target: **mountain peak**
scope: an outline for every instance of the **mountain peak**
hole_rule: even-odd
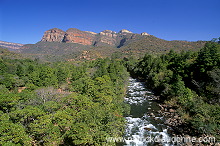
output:
[[[117,33],[115,31],[109,30],[105,30],[101,32],[99,33]]]
[[[123,30],[119,31],[119,33],[133,33],[130,31],[125,29],[121,29]]]
[[[77,32],[82,31],[76,28],[70,28],[65,31],[67,32]]]
[[[149,36],[151,34],[149,34],[145,32],[141,33],[142,36]]]
[[[45,32],[41,40],[43,42],[62,42],[63,38],[64,38],[65,32],[63,30],[56,28],[52,28],[52,29],[45,31]]]
[[[117,37],[117,35],[115,31],[109,30],[105,30],[99,33],[99,34],[103,36],[113,37]]]

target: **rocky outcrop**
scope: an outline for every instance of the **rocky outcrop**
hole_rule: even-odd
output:
[[[115,39],[111,37],[105,36],[100,36],[102,37],[98,37],[100,38],[96,40],[94,44],[96,46],[100,46],[100,44],[104,45],[107,44],[113,46],[116,44],[116,39]]]
[[[116,41],[117,37],[117,33],[113,31],[109,30],[105,30],[101,32],[97,35],[97,36],[94,43],[95,46],[99,46],[107,44],[112,46],[116,45],[117,39]]]
[[[75,28],[71,28],[67,30],[65,35],[64,36],[63,42],[70,43],[76,43],[86,45],[92,45],[93,43],[93,41],[95,37],[95,35],[91,33],[79,30]]]
[[[91,34],[96,35],[97,33],[89,31],[84,31]]]
[[[142,36],[149,36],[151,34],[149,34],[145,32],[141,33]]]
[[[45,32],[43,36],[41,41],[44,42],[58,42],[71,43],[75,43],[85,45],[92,45],[97,46],[108,45],[113,46],[120,47],[126,44],[132,40],[136,40],[138,38],[142,37],[142,35],[148,35],[147,33],[137,34],[135,34],[128,30],[124,29],[123,29],[117,33],[117,32],[109,30],[105,30],[99,33],[96,33],[88,31],[82,31],[78,29],[74,28],[71,28],[66,31],[66,32],[62,30],[57,28],[53,28]]]
[[[43,42],[62,42],[64,37],[65,33],[63,30],[56,28],[52,28],[54,29],[47,30],[44,34],[41,40]]]
[[[122,34],[127,33],[133,33],[130,31],[125,29],[122,29],[122,30],[118,32]]]
[[[103,36],[107,36],[112,38],[116,38],[117,37],[117,33],[114,31],[109,30],[105,30],[99,33],[99,34]]]

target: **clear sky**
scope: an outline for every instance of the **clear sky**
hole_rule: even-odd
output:
[[[88,31],[99,32],[108,29],[118,32],[122,29],[127,29],[135,33],[146,32],[160,38],[167,40],[185,40],[189,41],[206,40],[210,40],[214,38],[220,37],[220,0],[0,0],[0,40],[4,41],[27,44],[28,43],[35,43],[41,40],[41,38],[46,30],[53,28],[59,28],[65,31],[69,28],[77,28],[84,31]]]

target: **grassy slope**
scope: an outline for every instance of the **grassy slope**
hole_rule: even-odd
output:
[[[183,50],[188,50],[197,51],[204,46],[205,42],[203,41],[192,42],[182,41],[168,41],[152,36],[146,36],[146,37],[138,41],[136,41],[120,48],[121,51],[128,55],[136,55],[141,56],[147,53],[156,54],[162,54],[168,52],[172,49],[178,52],[182,51]]]

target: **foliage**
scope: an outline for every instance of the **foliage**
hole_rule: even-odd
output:
[[[72,64],[67,62],[43,63],[26,59],[23,60],[19,59],[15,60],[11,59],[2,59],[0,63],[2,67],[0,74],[0,111],[1,115],[0,122],[0,145],[116,145],[113,143],[107,144],[106,138],[111,137],[122,136],[124,129],[125,121],[122,115],[126,113],[125,104],[123,98],[125,93],[126,81],[129,75],[120,60],[100,59],[88,62]]]
[[[220,126],[219,119],[220,111],[219,107],[220,101],[220,93],[219,95],[220,88],[219,84],[220,78],[220,45],[217,41],[207,42],[204,47],[197,52],[192,52],[190,51],[177,53],[171,49],[169,53],[161,55],[154,55],[146,54],[142,59],[135,61],[133,59],[129,60],[130,59],[125,60],[125,64],[132,73],[136,76],[145,80],[150,88],[157,94],[160,95],[162,100],[166,100],[167,103],[175,103],[175,108],[179,108],[179,113],[186,122],[191,125],[195,133],[203,133],[210,134],[217,136],[219,132]],[[135,64],[132,62],[136,62]],[[203,129],[201,132],[201,128]],[[132,67],[128,66],[131,65]]]
[[[186,51],[197,51],[201,48],[203,47],[206,42],[202,41],[193,42],[181,41],[168,41],[158,38],[154,36],[150,35],[151,36],[146,36],[145,38],[129,43],[126,45],[120,48],[121,51],[129,57],[130,56],[135,56],[144,57],[144,54],[162,54],[169,53],[169,51],[173,49],[174,50],[177,52]]]
[[[66,49],[74,51],[68,54],[70,58],[62,56],[60,60],[70,59],[78,56],[77,60],[83,59],[85,62],[43,62],[39,59],[32,60],[19,58],[14,54],[4,50],[1,52],[0,67],[0,145],[116,145],[113,143],[107,143],[106,137],[119,137],[123,135],[125,120],[122,115],[127,114],[128,108],[123,99],[125,93],[128,80],[128,70],[134,75],[139,77],[147,81],[149,86],[156,94],[161,95],[161,99],[171,101],[180,109],[182,109],[182,115],[189,115],[185,120],[198,132],[200,127],[204,127],[206,133],[216,135],[219,133],[219,109],[219,72],[220,68],[219,45],[217,42],[209,42],[198,52],[182,52],[178,53],[172,50],[169,53],[161,55],[151,55],[147,54],[138,60],[139,57],[150,50],[143,50],[143,45],[149,45],[144,41],[153,41],[156,43],[151,48],[156,48],[163,52],[172,48],[180,50],[184,45],[193,48],[203,45],[204,42],[195,42],[192,44],[188,42],[179,42],[173,41],[172,44],[151,36],[140,41],[140,45],[133,41],[125,46],[111,51],[111,47],[103,51],[102,47],[92,49],[84,46],[85,51],[89,51],[83,53],[80,45],[65,44]],[[56,61],[57,57],[46,56],[51,53],[55,56],[57,52],[61,54],[64,52],[58,48],[64,44],[58,43],[46,43],[40,42],[33,46],[35,50],[23,49],[29,53],[34,53],[36,56],[45,57],[50,60]],[[136,54],[128,57],[130,48],[134,48],[137,44],[137,50],[129,54]],[[92,60],[95,58],[104,56],[104,54],[113,58],[110,58]],[[160,48],[162,43],[165,47]],[[124,57],[123,62],[119,59]],[[43,55],[38,53],[44,51]]]

